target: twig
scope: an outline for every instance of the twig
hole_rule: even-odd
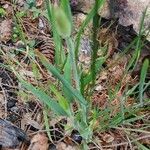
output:
[[[150,135],[150,132],[138,129],[134,129],[124,128],[116,127],[112,127],[115,129],[123,130],[130,131],[138,132],[145,133]]]
[[[7,116],[7,97],[4,89],[2,85],[2,79],[0,79],[0,87],[2,90],[4,98],[5,103],[4,108],[5,106],[5,114],[4,115],[6,120]]]
[[[124,143],[114,144],[115,145],[102,146],[104,148],[111,147],[115,147],[125,145],[130,143],[128,142],[122,142]],[[129,142],[132,143],[143,139],[150,138],[150,135],[147,135],[140,137]]]

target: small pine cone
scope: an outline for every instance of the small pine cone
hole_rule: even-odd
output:
[[[54,62],[55,51],[54,48],[55,50],[53,39],[48,37],[43,36],[39,36],[37,39],[37,47],[42,54],[44,54],[47,59],[52,63]]]

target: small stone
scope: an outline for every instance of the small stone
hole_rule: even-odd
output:
[[[107,142],[105,143],[110,143],[114,141],[114,137],[113,136],[109,134],[105,134],[103,137],[103,141]]]
[[[15,45],[16,45],[18,49],[25,48],[25,43],[23,41],[19,40],[20,41],[17,41]]]
[[[103,89],[104,88],[100,85],[96,86],[95,90],[98,91],[102,91]]]
[[[12,99],[8,101],[7,102],[7,108],[9,109],[15,106],[17,101]]]
[[[38,28],[42,30],[45,26],[45,25],[42,19],[40,17],[39,19]]]
[[[4,10],[5,9],[8,9],[9,5],[7,4],[3,5]]]
[[[82,140],[82,138],[79,132],[75,130],[73,130],[71,136],[71,137],[73,140],[74,141],[80,144],[81,144]]]

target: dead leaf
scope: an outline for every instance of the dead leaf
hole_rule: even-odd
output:
[[[88,16],[82,13],[77,13],[79,14],[74,15],[73,18],[75,33],[73,33],[73,34],[77,33],[80,27],[86,18]],[[87,28],[84,29],[84,36],[88,36],[87,37],[91,34],[92,28],[92,23],[90,22],[87,27]]]
[[[0,23],[0,41],[4,42],[8,42],[11,38],[12,30],[12,20],[11,19],[7,20],[7,19],[3,21]]]
[[[77,147],[65,144],[64,142],[59,142],[61,143],[58,143],[56,147],[57,149],[58,150],[78,150]]]
[[[20,69],[19,71],[21,75],[21,76],[25,76],[29,77],[34,78],[34,75],[32,71],[29,71],[24,69]]]
[[[99,78],[97,82],[99,83],[105,80],[107,80],[108,76],[108,72],[106,71],[102,71]]]
[[[25,127],[25,125],[30,125],[37,129],[40,129],[38,130],[42,129],[42,125],[41,125],[36,121],[32,119],[31,114],[27,113],[23,116],[23,119],[21,121],[21,125],[23,130]]]
[[[113,85],[120,81],[125,69],[124,66],[119,65],[115,65],[117,66],[113,66],[112,68],[109,68],[110,74],[109,75]]]
[[[108,94],[107,96],[106,92],[101,92],[103,93],[99,92],[96,91],[93,95],[92,98],[92,102],[94,106],[98,106],[99,108],[104,109],[106,108],[108,99]]]
[[[100,45],[103,46],[107,45],[108,46],[107,55],[109,56],[113,55],[115,50],[118,46],[118,43],[116,33],[112,32],[109,28],[103,28],[99,31],[98,36],[98,40]]]
[[[36,6],[39,7],[43,4],[43,0],[36,0]]]
[[[37,133],[39,134],[34,135],[31,141],[31,143],[28,149],[29,150],[48,150],[49,144],[48,143],[48,139],[46,135],[47,134],[41,133]]]
[[[102,138],[103,138],[103,141],[107,142],[105,143],[110,143],[114,141],[114,137],[113,136],[109,134],[105,134]]]

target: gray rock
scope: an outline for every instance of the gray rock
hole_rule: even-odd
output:
[[[145,30],[149,30],[150,28],[150,0],[107,0],[107,1],[104,8],[106,8],[100,11],[101,16],[107,18],[113,18],[111,17],[119,18],[119,23],[124,26],[128,26],[133,24],[133,26],[134,30],[138,33],[140,29],[140,27],[141,21],[143,17],[143,13],[145,12],[146,8],[147,8],[146,14],[144,20],[143,29]]]
[[[141,21],[145,10],[147,7],[147,10],[144,21],[143,28],[145,30],[148,32],[150,29],[150,0],[106,0],[105,4],[99,12],[99,14],[103,17],[108,19],[115,18],[119,18],[119,23],[124,26],[128,26],[133,24],[133,26],[134,30],[138,33],[140,28]],[[80,4],[81,10],[88,13],[91,9],[92,8],[94,3],[95,3],[95,0],[78,0]],[[150,41],[150,35],[146,38]]]

